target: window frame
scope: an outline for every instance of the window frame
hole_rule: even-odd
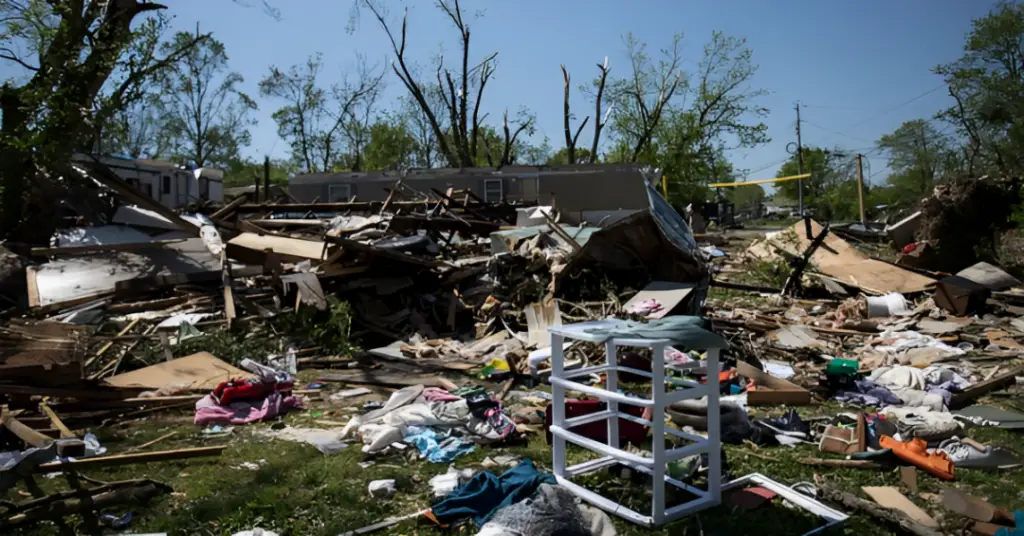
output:
[[[328,185],[328,202],[334,203],[335,202],[347,202],[351,199],[352,185],[348,183],[342,184],[332,184]],[[345,195],[342,200],[338,201],[333,193],[334,189],[340,189],[344,187]]]
[[[499,178],[492,178],[488,179],[484,179],[483,198],[485,202],[492,203],[498,203],[502,201],[505,193],[503,180]],[[490,195],[491,193],[489,187],[496,183],[498,186],[498,199],[492,199]]]

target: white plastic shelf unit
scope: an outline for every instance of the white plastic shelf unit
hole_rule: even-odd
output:
[[[582,499],[612,514],[645,526],[661,525],[719,504],[721,494],[721,464],[718,375],[720,348],[695,348],[707,351],[707,383],[682,382],[683,389],[666,391],[664,349],[674,342],[668,339],[632,338],[606,338],[589,330],[622,325],[621,321],[603,320],[550,328],[552,355],[551,383],[553,399],[552,433],[554,474],[558,482]],[[573,476],[587,473],[615,464],[622,464],[652,476],[652,504],[649,516],[642,514],[583,487],[571,480]],[[664,426],[665,407],[682,400],[704,397],[708,399],[708,438],[692,435]],[[668,464],[684,457],[704,452],[708,453],[710,475],[706,491],[668,476]],[[568,371],[564,369],[563,342],[567,339],[605,344],[606,364]],[[622,450],[619,443],[619,418],[647,425],[652,431],[652,457],[646,457]],[[565,390],[582,393],[606,402],[606,410],[570,419],[565,418]],[[618,392],[617,379],[619,371],[650,378],[652,390],[648,399],[625,396]],[[648,348],[652,350],[652,373],[618,365],[617,347]],[[603,420],[607,421],[607,444],[573,433],[573,427]],[[603,457],[566,468],[566,442],[603,455]],[[665,505],[665,483],[685,490],[697,498],[667,509]],[[653,417],[649,420],[618,411],[619,403],[649,408]],[[606,376],[604,388],[576,382],[573,378],[602,373]],[[665,433],[692,442],[682,447],[665,449]]]

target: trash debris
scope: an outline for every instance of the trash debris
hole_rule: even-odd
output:
[[[380,499],[387,499],[392,497],[397,491],[395,479],[388,479],[386,480],[377,480],[369,482],[368,491],[372,497]]]

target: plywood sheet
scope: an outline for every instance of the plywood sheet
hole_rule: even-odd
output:
[[[891,292],[908,293],[925,291],[935,282],[933,279],[869,257],[838,236],[829,233],[809,261],[817,271],[834,278],[844,283],[874,294],[882,294]],[[812,241],[807,237],[802,220],[784,231],[772,234],[767,241],[770,246],[793,255],[801,255]],[[750,254],[759,257],[764,257],[763,243],[759,243],[753,250],[747,250]],[[812,220],[811,225],[813,237],[821,232],[823,226]]]
[[[915,521],[926,527],[934,529],[938,529],[939,525],[936,520],[923,510],[912,502],[897,489],[893,487],[863,487],[862,490],[881,506],[901,511]]]
[[[213,389],[222,382],[234,378],[250,378],[254,376],[219,359],[206,351],[187,356],[111,377],[105,382],[114,387],[156,389],[169,385],[188,385],[193,389],[200,390]]]
[[[229,249],[237,251],[237,248],[243,248],[260,252],[272,251],[287,260],[302,259],[307,259],[315,261],[321,261],[327,258],[328,249],[325,249],[324,241],[315,241],[272,235],[261,235],[254,233],[242,233],[228,242]]]

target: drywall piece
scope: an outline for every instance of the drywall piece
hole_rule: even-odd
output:
[[[656,319],[667,315],[688,297],[696,285],[692,283],[686,283],[663,281],[653,281],[623,305],[623,310],[628,312],[641,303],[647,300],[654,300],[662,307],[646,316],[647,318]]]
[[[220,270],[220,260],[211,254],[201,239],[193,238],[181,242],[166,244],[147,249],[112,252],[85,257],[60,259],[37,266],[27,272],[31,306],[68,305],[116,291],[116,283],[145,276],[180,274],[191,274]]]
[[[222,382],[235,378],[253,378],[253,375],[217,358],[207,351],[194,354],[111,377],[106,380],[107,385],[125,388],[158,389],[168,385],[186,385],[195,390],[210,390],[215,388]]]
[[[929,528],[936,529],[940,528],[938,522],[922,509],[912,502],[900,492],[897,488],[891,487],[876,487],[866,486],[861,489],[876,502],[881,506],[901,511],[920,524]]]

